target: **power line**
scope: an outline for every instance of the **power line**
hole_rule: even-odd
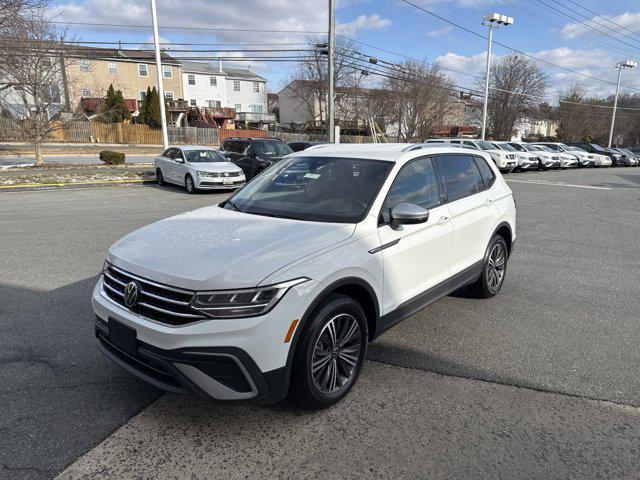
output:
[[[632,48],[640,50],[640,46],[632,44],[599,29],[589,25],[575,17],[566,13],[559,9],[549,4],[542,0],[535,0],[539,3],[554,11],[559,13],[562,15],[575,21],[589,29],[611,38],[616,41],[632,47]]]
[[[579,33],[566,31],[567,26],[553,21],[527,9],[509,0],[502,0],[502,2],[511,6],[537,19],[546,24],[550,24],[558,28],[582,39],[586,41],[605,48],[613,52],[617,53],[621,52],[627,54],[636,55],[636,52],[633,53],[623,49],[614,47]]]
[[[494,40],[493,43],[511,51],[548,65],[571,73],[577,75],[594,80],[612,85],[616,85],[616,82],[610,81],[577,71],[534,56],[509,46],[500,42]],[[479,38],[486,40],[487,37],[466,27],[465,27],[432,12],[408,0],[399,0],[425,13],[441,20],[449,24],[465,31]],[[640,91],[640,88],[623,85],[620,85],[628,89]]]
[[[248,32],[269,33],[311,34],[327,34],[323,31],[284,30],[280,29],[250,29],[228,28],[197,27],[187,26],[163,25],[158,27],[162,29],[177,30],[210,31]],[[97,27],[122,28],[151,28],[151,25],[127,24],[113,24],[101,23],[79,22],[53,21],[49,23],[64,25],[86,26]]]
[[[621,25],[601,15],[594,11],[587,8],[572,0],[567,0],[571,3],[594,15],[595,16],[601,18],[606,21],[610,23],[618,28],[625,30],[639,37],[640,37],[640,33],[636,32]]]

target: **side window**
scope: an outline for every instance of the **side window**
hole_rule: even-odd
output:
[[[168,148],[162,155],[163,157],[168,158],[172,158],[173,149],[172,148]]]
[[[441,173],[448,202],[450,202],[475,194],[485,188],[479,172],[472,157],[465,155],[448,155],[446,156],[437,157],[438,169]]]
[[[244,154],[250,157],[255,157],[255,152],[253,148],[249,143],[246,147],[247,148],[243,150]]]
[[[174,149],[174,153],[172,158],[177,159],[184,159],[184,156],[181,150],[177,149]]]
[[[235,153],[239,153],[238,144],[239,143],[231,140],[228,140],[223,143],[223,149],[226,151]]]
[[[484,184],[485,189],[490,188],[493,184],[495,180],[495,175],[493,171],[489,166],[484,158],[480,157],[474,157],[475,162],[477,166]]]
[[[465,141],[464,144],[465,146],[469,146],[470,148],[477,149],[476,145],[472,142],[468,141]]]
[[[413,203],[428,209],[440,203],[440,198],[438,188],[437,176],[431,158],[425,157],[413,160],[406,164],[400,171],[396,177],[389,191],[381,212],[382,221],[387,224],[390,220],[390,212],[393,207],[400,203]]]

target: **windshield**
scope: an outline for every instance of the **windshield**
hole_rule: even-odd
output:
[[[562,144],[562,146],[565,150],[566,151],[578,151],[585,152],[587,151],[577,146],[571,146],[564,144]]]
[[[517,151],[514,147],[507,143],[498,143],[500,144],[495,144],[497,145],[503,150],[510,151],[512,152]]]
[[[598,152],[606,153],[606,150],[599,146],[600,145],[594,144],[590,144],[593,149]]]
[[[562,149],[559,145],[553,144],[548,144],[544,145],[540,145],[538,146],[543,146],[550,150],[551,151],[561,151]]]
[[[520,151],[526,151],[526,149],[522,146],[516,143],[509,143],[509,145],[513,147],[515,150]]]
[[[214,150],[204,149],[202,150],[183,150],[184,155],[187,162],[194,163],[223,162],[229,162],[222,154]]]
[[[476,141],[476,143],[480,148],[482,150],[495,150],[497,149],[495,145],[494,146],[491,142],[485,141]]]
[[[253,142],[252,146],[257,156],[284,156],[294,152],[288,145],[283,142],[275,140],[261,140]]]
[[[534,152],[541,151],[538,149],[534,147],[536,146],[533,145],[526,144],[522,145],[525,150],[529,152]]]
[[[543,145],[536,145],[537,148],[543,151],[548,152],[554,153],[554,150],[553,150],[547,146]]]
[[[393,166],[392,162],[358,159],[323,157],[295,157],[278,163],[266,170],[222,205],[226,208],[252,214],[321,222],[346,223],[357,223],[363,219],[376,195]]]

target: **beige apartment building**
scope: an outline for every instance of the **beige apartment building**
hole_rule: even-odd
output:
[[[71,109],[76,108],[82,98],[104,98],[111,83],[116,90],[121,90],[125,99],[143,100],[148,87],[157,86],[157,72],[155,62],[155,55],[153,51],[134,50],[114,48],[80,47],[73,47],[68,56],[66,79]],[[162,56],[163,70],[162,75],[165,97],[169,100],[183,99],[181,65],[176,59],[163,52]]]

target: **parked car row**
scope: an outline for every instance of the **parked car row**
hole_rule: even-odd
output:
[[[468,148],[486,151],[491,157],[502,172],[507,173],[514,171],[541,170],[548,170],[554,168],[595,167],[622,166],[628,167],[640,165],[640,153],[623,148],[603,148],[596,144],[580,142],[582,143],[565,144],[560,142],[543,142],[487,141],[472,139],[449,139],[440,138],[427,140],[426,143],[446,143]]]

